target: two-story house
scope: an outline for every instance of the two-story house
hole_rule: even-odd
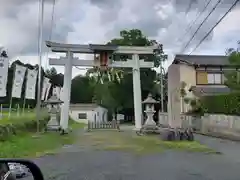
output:
[[[184,103],[181,97],[179,91],[181,82],[186,82],[186,87],[185,89],[188,97],[210,95],[228,93],[230,92],[230,89],[224,85],[224,72],[230,70],[236,70],[236,67],[229,64],[228,57],[226,56],[199,55],[176,55],[172,63],[168,69],[168,108],[169,116],[174,126],[180,126],[181,122],[180,118],[180,114],[186,112],[187,110],[183,108],[182,104]]]

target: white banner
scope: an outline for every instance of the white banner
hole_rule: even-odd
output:
[[[15,69],[14,78],[12,88],[12,97],[19,98],[21,98],[22,88],[22,87],[24,80],[26,71],[26,67],[22,66],[16,64]]]
[[[9,59],[5,57],[1,57],[0,55],[0,97],[4,97],[6,96],[6,92],[7,92],[6,88],[8,77],[9,60]]]
[[[32,70],[28,69],[27,72],[27,80],[25,92],[25,98],[28,99],[35,99],[36,88],[36,84],[38,72],[37,70]]]
[[[46,92],[45,99],[48,99],[50,88],[51,90],[51,85],[53,85],[49,82],[47,83]]]
[[[41,94],[42,92],[41,96],[41,100],[45,100],[47,88],[48,88],[49,79],[45,77],[44,77],[42,90]]]

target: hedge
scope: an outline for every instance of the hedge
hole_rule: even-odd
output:
[[[239,93],[235,93],[220,95],[210,96],[206,96],[201,99],[201,103],[204,111],[206,113],[216,113],[223,114],[236,115],[240,115],[240,93],[238,92]]]
[[[37,123],[35,115],[31,114],[31,115],[28,114],[17,117],[15,116],[8,120],[0,120],[0,141],[6,141],[10,137],[13,135],[17,135],[22,133],[31,132],[36,132],[37,128]],[[40,130],[44,129],[49,119],[49,117],[45,112],[41,117],[39,121],[39,126]]]

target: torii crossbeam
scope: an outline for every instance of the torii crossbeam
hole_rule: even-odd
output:
[[[147,46],[143,47],[135,46],[125,46],[105,45],[101,45],[91,44],[87,45],[69,44],[65,44],[46,41],[47,47],[51,48],[52,52],[66,53],[66,57],[54,58],[49,58],[49,64],[54,65],[65,66],[64,76],[63,97],[64,104],[61,112],[61,119],[60,124],[63,130],[67,131],[68,127],[69,110],[70,102],[71,83],[72,71],[72,66],[102,66],[102,61],[104,61],[104,65],[108,67],[117,68],[133,68],[133,81],[134,105],[135,125],[135,129],[138,130],[142,127],[142,107],[141,100],[142,102],[141,91],[140,72],[140,68],[154,68],[154,62],[146,62],[143,60],[139,60],[139,54],[146,55],[153,54],[155,49],[158,47],[154,46]],[[90,54],[100,54],[100,60],[96,62],[96,60],[84,60],[74,57],[73,58],[73,53]],[[132,55],[132,59],[125,61],[109,61],[111,54],[127,54]]]

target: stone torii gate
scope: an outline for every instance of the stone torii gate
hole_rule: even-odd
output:
[[[65,53],[66,55],[65,57],[55,58],[49,58],[49,65],[57,65],[65,67],[64,75],[63,96],[63,101],[64,101],[61,112],[61,119],[60,124],[63,130],[67,132],[68,126],[69,112],[71,87],[72,69],[73,66],[97,67],[101,67],[105,66],[113,68],[133,68],[133,79],[134,107],[135,125],[135,129],[138,130],[142,127],[142,104],[140,74],[140,68],[154,68],[154,62],[146,62],[143,60],[139,60],[139,54],[149,55],[154,53],[154,50],[158,48],[154,46],[147,46],[143,47],[135,46],[124,46],[102,45],[97,45],[91,44],[87,45],[67,44],[58,43],[46,41],[46,46],[50,48],[52,52]],[[74,53],[95,54],[100,54],[100,57],[98,61],[94,60],[83,60],[72,56]],[[132,59],[125,61],[110,61],[110,57],[114,54],[125,54],[132,55]]]

